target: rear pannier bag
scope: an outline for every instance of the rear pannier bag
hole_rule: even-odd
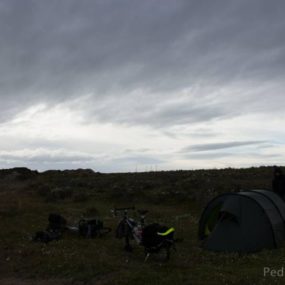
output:
[[[155,223],[147,226],[143,229],[142,236],[142,245],[147,248],[151,248],[154,250],[158,249],[157,250],[167,242],[169,241],[173,241],[174,237],[174,229],[166,226],[161,225],[157,223]]]

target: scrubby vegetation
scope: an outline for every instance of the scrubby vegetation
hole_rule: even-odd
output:
[[[0,284],[167,284],[282,284],[280,278],[263,278],[263,266],[279,268],[284,264],[285,248],[242,256],[235,254],[221,254],[204,251],[199,246],[197,235],[199,217],[204,207],[210,199],[220,193],[245,189],[271,189],[272,167],[261,167],[259,168],[185,171],[104,174],[87,170],[48,171],[41,173],[23,168],[18,168],[0,171]],[[183,242],[177,244],[177,252],[173,254],[169,262],[163,263],[153,255],[147,263],[143,263],[143,249],[137,246],[132,254],[124,252],[122,241],[114,239],[114,232],[103,238],[85,239],[69,234],[64,235],[63,239],[48,244],[34,243],[29,240],[36,231],[46,228],[48,215],[51,211],[60,213],[73,225],[80,217],[92,212],[101,216],[106,226],[116,228],[117,220],[110,215],[110,208],[115,207],[134,205],[138,208],[145,208],[150,211],[147,217],[148,222],[159,221],[175,227],[177,237],[182,238]]]

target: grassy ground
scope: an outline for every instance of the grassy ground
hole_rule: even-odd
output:
[[[267,168],[260,169],[189,172],[105,175],[88,173],[62,173],[54,172],[37,175],[28,178],[22,177],[15,178],[5,174],[1,179],[0,204],[0,284],[18,284],[22,285],[39,284],[45,285],[56,284],[178,284],[284,284],[285,277],[263,277],[263,268],[266,266],[277,269],[281,268],[285,263],[285,248],[248,255],[213,253],[201,249],[197,239],[198,221],[204,205],[213,196],[222,192],[235,191],[239,188],[270,188],[271,169]],[[164,263],[155,254],[144,264],[143,248],[135,246],[133,253],[123,252],[123,241],[114,238],[114,231],[104,238],[86,239],[66,233],[62,240],[44,244],[31,242],[29,238],[33,233],[46,227],[48,214],[52,212],[60,212],[72,225],[88,209],[92,207],[97,209],[104,220],[105,225],[115,229],[118,219],[111,216],[110,209],[115,206],[126,206],[135,204],[139,208],[145,208],[150,211],[147,217],[147,222],[158,221],[176,227],[176,237],[183,238],[183,242],[177,244],[177,252],[173,253],[169,262]]]

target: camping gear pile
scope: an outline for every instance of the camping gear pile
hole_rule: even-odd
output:
[[[62,238],[63,233],[66,232],[75,233],[82,237],[89,238],[93,238],[101,235],[102,231],[108,232],[111,230],[108,228],[104,228],[103,223],[100,219],[94,218],[85,219],[81,219],[76,226],[68,226],[66,219],[59,214],[55,213],[50,213],[48,219],[48,225],[46,229],[41,231],[36,232],[32,240],[38,242],[42,242],[47,243],[54,240],[58,240]]]
[[[47,243],[54,240],[59,240],[62,236],[62,234],[66,227],[67,222],[65,218],[64,218],[60,215],[59,214],[51,213],[48,218],[48,225],[46,229],[47,230],[36,232],[33,238],[33,241],[42,242]]]
[[[78,224],[78,231],[79,235],[88,238],[93,238],[101,235],[101,230],[103,230],[103,223],[101,220],[97,219],[81,219]]]
[[[208,203],[201,216],[199,224],[199,238],[202,243],[203,248],[214,251],[233,252],[238,252],[242,253],[255,252],[265,249],[271,249],[280,247],[284,243],[285,237],[285,203],[279,195],[271,191],[263,190],[253,190],[249,191],[243,191],[236,193],[230,193],[222,194],[216,197]]]
[[[175,249],[174,238],[175,228],[164,226],[156,223],[145,225],[144,221],[147,210],[138,210],[140,217],[140,222],[138,222],[128,216],[128,210],[134,210],[136,207],[128,207],[130,208],[115,209],[114,214],[119,211],[123,211],[124,215],[123,219],[119,223],[116,230],[116,238],[125,238],[126,244],[125,249],[131,251],[132,248],[129,242],[130,239],[135,239],[139,245],[143,246],[145,250],[145,262],[151,253],[158,253],[164,250],[166,255],[166,260],[169,259],[171,248]],[[102,221],[98,217],[94,218],[85,218],[80,220],[76,226],[71,226],[67,225],[67,220],[59,214],[55,213],[50,213],[48,219],[48,225],[46,230],[36,232],[32,240],[36,242],[41,242],[48,243],[54,240],[58,240],[62,238],[64,232],[75,233],[82,237],[89,238],[94,238],[110,232],[110,228],[104,226]]]

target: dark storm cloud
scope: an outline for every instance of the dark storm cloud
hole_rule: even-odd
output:
[[[229,113],[219,105],[214,103],[205,102],[202,99],[200,102],[196,102],[186,99],[181,102],[177,99],[178,102],[173,101],[169,102],[165,102],[159,98],[151,99],[148,102],[143,102],[139,101],[134,103],[132,99],[125,101],[121,101],[116,103],[112,101],[107,102],[98,108],[93,109],[96,120],[104,122],[105,121],[110,121],[123,124],[134,125],[139,125],[143,124],[155,127],[163,127],[171,125],[180,125],[198,122],[205,122],[219,118],[229,117],[234,114]]]
[[[240,147],[245,146],[251,146],[253,145],[258,146],[264,144],[262,143],[266,143],[266,141],[243,141],[239,142],[234,142],[216,143],[200,144],[192,145],[188,147],[182,149],[181,152],[185,153],[188,152],[196,152],[211,151],[224,149]]]
[[[223,101],[227,94],[217,94],[221,99],[215,103],[203,106],[191,105],[191,100],[185,105],[175,104],[171,107],[165,105],[160,110],[153,107],[184,89],[198,85],[203,86],[196,91],[196,96],[206,97],[204,87],[210,85],[214,89],[233,84],[249,87],[271,83],[271,90],[279,101],[270,103],[271,110],[284,104],[283,94],[284,88],[280,83],[284,80],[285,52],[285,19],[283,13],[285,6],[285,1],[186,1],[135,1],[131,0],[117,1],[104,0],[90,1],[54,1],[34,0],[22,1],[0,1],[0,99],[0,121],[6,120],[23,108],[42,102],[53,104],[91,93],[89,105],[102,106],[102,112],[96,108],[90,108],[88,116],[104,121],[121,123],[146,124],[157,126],[173,125],[222,118],[230,112],[229,107],[225,108]],[[260,92],[248,94],[241,106],[246,102],[250,111],[269,108],[268,99],[256,105],[255,100],[262,92],[262,87]],[[141,103],[141,109],[148,114],[142,115],[136,109],[133,90],[141,90],[145,97]],[[103,106],[115,109],[119,100],[123,100],[125,104],[117,116],[107,116]],[[104,105],[106,97],[109,103]],[[154,94],[155,99],[147,94]]]

